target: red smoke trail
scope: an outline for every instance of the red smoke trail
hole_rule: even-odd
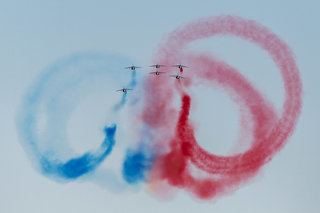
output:
[[[270,161],[275,154],[284,146],[288,138],[293,132],[299,116],[302,103],[301,99],[302,87],[297,66],[290,48],[279,38],[267,29],[253,21],[231,16],[221,16],[213,18],[203,19],[192,23],[170,34],[166,43],[162,44],[156,56],[164,64],[173,64],[178,60],[188,61],[191,66],[196,68],[193,78],[188,81],[183,85],[187,87],[199,83],[210,85],[218,85],[224,89],[239,106],[243,117],[247,116],[252,128],[253,141],[250,148],[245,152],[231,156],[218,156],[210,153],[200,147],[195,138],[192,123],[189,119],[189,114],[191,102],[191,97],[185,93],[181,85],[176,86],[181,97],[182,106],[178,117],[172,105],[174,84],[160,79],[150,79],[147,83],[146,105],[143,116],[144,121],[155,128],[159,136],[154,139],[158,142],[164,144],[164,153],[160,154],[153,172],[162,180],[167,180],[169,184],[189,190],[200,198],[211,198],[235,190],[239,185],[255,175],[264,164]],[[184,47],[189,43],[195,40],[217,35],[233,35],[255,43],[268,52],[280,70],[284,82],[285,92],[285,100],[280,118],[277,116],[272,105],[234,68],[223,62],[218,61],[207,55],[193,55],[183,52]],[[168,144],[168,137],[162,137],[166,134],[171,137]],[[194,177],[197,170],[198,177]]]

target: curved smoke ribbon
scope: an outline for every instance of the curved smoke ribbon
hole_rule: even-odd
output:
[[[266,28],[253,21],[234,16],[221,16],[198,20],[176,30],[169,35],[167,41],[161,45],[156,55],[159,63],[168,64],[174,64],[178,61],[188,61],[188,65],[197,68],[196,72],[191,74],[192,78],[176,84],[176,88],[181,96],[182,105],[179,116],[171,104],[175,93],[170,88],[174,87],[173,83],[163,80],[148,79],[146,94],[147,103],[142,115],[144,122],[157,129],[159,134],[166,132],[172,134],[171,129],[176,129],[171,139],[159,137],[155,140],[163,141],[169,141],[168,147],[170,151],[160,156],[157,160],[153,172],[158,173],[158,179],[167,180],[169,184],[189,190],[200,198],[207,199],[236,190],[238,185],[245,182],[256,174],[263,165],[271,160],[274,155],[284,146],[288,138],[293,132],[300,114],[302,103],[302,85],[299,74],[299,70],[295,62],[293,54],[287,44]],[[230,156],[220,156],[214,155],[201,148],[195,139],[193,126],[188,119],[191,101],[191,97],[184,90],[196,83],[203,82],[203,78],[206,84],[211,81],[219,85],[235,98],[240,107],[245,109],[241,112],[248,112],[247,116],[251,117],[253,141],[251,146],[246,152]],[[280,70],[283,80],[286,94],[281,117],[278,118],[272,105],[239,72],[226,63],[218,61],[207,55],[200,55],[188,54],[183,51],[187,44],[198,39],[210,37],[217,35],[233,35],[254,43],[267,51]],[[177,124],[173,121],[177,119]],[[199,172],[194,173],[194,169]],[[193,177],[198,174],[198,178]],[[204,176],[200,175],[205,172]]]
[[[115,142],[114,138],[116,131],[116,124],[106,126],[104,130],[105,138],[97,150],[84,153],[82,155],[70,158],[69,148],[67,146],[65,133],[66,129],[66,121],[76,105],[90,89],[94,84],[101,83],[108,78],[119,79],[121,76],[118,71],[119,69],[133,63],[128,58],[111,54],[89,53],[83,53],[64,59],[53,65],[42,74],[26,97],[22,105],[18,120],[18,130],[22,138],[22,143],[25,149],[37,167],[43,174],[56,179],[63,180],[70,180],[75,179],[89,172],[93,172],[111,152]],[[41,117],[41,111],[46,117],[46,128],[40,133],[37,125]],[[132,75],[131,86],[135,86],[136,82],[135,75]],[[122,105],[126,104],[123,101]]]

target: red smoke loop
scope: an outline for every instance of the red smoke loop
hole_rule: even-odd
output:
[[[157,145],[163,147],[151,175],[152,179],[165,180],[171,185],[188,190],[200,198],[206,199],[232,192],[255,175],[263,165],[270,161],[275,154],[283,147],[294,130],[301,110],[302,102],[302,86],[298,68],[295,62],[293,54],[287,44],[265,27],[253,21],[233,16],[220,16],[196,21],[176,30],[169,35],[167,41],[161,45],[156,57],[161,64],[174,64],[178,61],[186,61],[193,69],[192,77],[185,80],[168,81],[162,78],[149,78],[146,84],[146,104],[142,115],[143,121],[153,128],[156,133],[155,140]],[[191,103],[191,97],[187,94],[186,89],[199,83],[211,86],[220,85],[239,106],[242,117],[247,117],[252,128],[243,131],[252,131],[253,140],[249,149],[242,153],[229,156],[220,156],[212,154],[200,147],[196,140],[192,123],[189,119],[189,115]],[[187,53],[184,49],[189,43],[199,39],[211,37],[219,35],[233,35],[254,43],[268,52],[281,72],[285,90],[285,99],[281,114],[277,115],[272,104],[243,76],[234,68],[224,62],[219,61],[205,54],[195,55]],[[178,92],[181,96],[182,105],[179,114],[173,106],[173,97]]]

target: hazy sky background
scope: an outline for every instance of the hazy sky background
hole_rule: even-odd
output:
[[[0,0],[0,167],[0,212],[170,212],[249,212],[308,212],[313,213],[319,212],[320,148],[320,102],[319,98],[320,84],[319,59],[320,43],[319,12],[320,4],[316,1],[247,1],[229,1],[201,0],[189,2],[164,0],[160,1],[8,1]],[[60,59],[70,55],[88,51],[113,52],[125,55],[143,66],[153,63],[152,56],[158,45],[167,34],[176,28],[196,18],[220,15],[231,14],[255,20],[267,27],[287,42],[294,52],[300,70],[304,88],[304,96],[302,113],[295,132],[286,145],[262,171],[258,176],[231,195],[224,196],[213,201],[198,201],[187,192],[180,190],[168,199],[161,199],[147,192],[143,184],[139,188],[115,193],[98,184],[84,181],[77,181],[63,184],[54,182],[38,173],[33,167],[20,143],[16,127],[16,117],[23,97],[43,70]],[[232,37],[196,41],[188,47],[197,51],[210,51],[217,57],[237,68],[249,79],[281,110],[284,93],[280,74],[267,54],[252,44]],[[198,126],[197,138],[201,146],[216,154],[228,154],[237,135],[238,125],[238,115],[237,108],[224,93],[197,87],[194,91],[196,104],[192,117]],[[103,125],[109,109],[103,108],[109,104],[101,101],[101,96],[92,94],[82,101],[68,124],[68,135],[71,147],[77,152],[81,153],[95,146],[82,139],[91,139],[98,143],[101,135],[99,127]],[[119,145],[123,150],[130,145],[126,139]],[[120,123],[125,120],[125,116],[119,117]],[[107,157],[105,167],[109,166]]]

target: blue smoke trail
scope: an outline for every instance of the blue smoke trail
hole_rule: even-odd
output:
[[[127,92],[124,92],[122,96],[122,98],[119,103],[115,105],[114,110],[114,111],[118,111],[119,110],[126,104],[127,100]],[[130,72],[132,73],[131,76],[131,80],[127,86],[124,87],[127,89],[133,89],[136,85],[136,71],[134,70]]]
[[[154,162],[154,156],[150,155],[150,151],[149,150],[148,152],[146,148],[141,147],[136,150],[134,150],[128,149],[126,155],[125,159],[123,163],[122,173],[124,178],[127,182],[127,183],[134,184],[144,181],[146,181],[146,177],[149,170],[151,170],[153,162]]]
[[[152,168],[157,156],[158,151],[151,142],[153,141],[153,136],[148,125],[144,125],[141,130],[142,139],[136,148],[131,148],[127,150],[125,158],[122,167],[122,173],[123,177],[128,184],[137,184],[141,182],[147,181],[147,177],[149,172]]]
[[[115,105],[114,110],[115,111],[119,111],[126,103],[127,96],[127,92],[124,92],[121,99],[119,103]]]
[[[27,96],[22,105],[21,112],[18,117],[18,130],[22,139],[22,143],[25,149],[41,173],[56,180],[73,180],[87,173],[94,171],[111,152],[115,143],[114,136],[116,132],[116,125],[106,126],[104,130],[105,138],[99,148],[94,151],[87,152],[79,156],[73,157],[68,160],[64,160],[62,147],[66,147],[65,131],[66,127],[66,121],[76,105],[77,101],[81,100],[87,91],[82,91],[91,87],[93,82],[100,82],[105,78],[113,77],[118,79],[122,76],[114,75],[118,69],[132,63],[131,61],[124,57],[107,54],[86,53],[67,58],[55,64],[43,73]],[[46,129],[40,134],[38,128],[40,110],[44,111],[47,121]],[[136,84],[136,78],[131,80],[132,86]],[[43,148],[43,143],[49,147]],[[57,148],[53,148],[56,144]]]
[[[106,137],[100,147],[96,152],[88,152],[79,157],[73,158],[64,163],[58,162],[53,162],[45,156],[42,156],[40,163],[41,167],[43,173],[50,175],[55,175],[69,179],[75,179],[93,170],[104,160],[106,156],[110,154],[115,143],[114,139],[114,135],[116,130],[116,126],[114,125],[111,127],[106,127],[105,130]]]

